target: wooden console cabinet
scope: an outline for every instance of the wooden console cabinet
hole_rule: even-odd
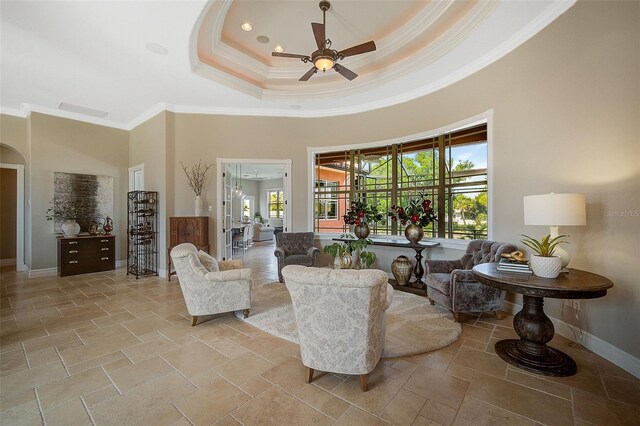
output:
[[[208,253],[210,249],[208,237],[209,216],[203,216],[197,217],[195,216],[188,216],[184,217],[169,217],[170,235],[170,239],[167,256],[167,274],[169,281],[174,272],[171,271],[171,258],[169,254],[172,248],[183,243],[190,243],[196,246],[197,250],[202,250]]]
[[[66,276],[111,270],[115,270],[115,235],[64,237],[58,237],[57,244],[57,263],[58,275],[62,277]]]

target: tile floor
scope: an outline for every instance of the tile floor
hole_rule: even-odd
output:
[[[514,336],[510,318],[500,321],[491,316],[471,318],[463,325],[463,334],[456,343],[435,352],[408,357],[383,360],[369,377],[370,391],[360,392],[358,378],[326,373],[310,384],[304,384],[304,372],[297,345],[271,336],[235,318],[232,314],[220,315],[192,328],[176,281],[157,278],[134,279],[119,271],[62,278],[53,277],[30,279],[14,272],[1,272],[0,421],[3,425],[40,424],[55,425],[112,424],[181,425],[196,424],[245,425],[260,424],[416,425],[549,424],[640,424],[640,381],[614,365],[587,350],[571,346],[569,341],[557,335],[552,344],[571,354],[578,363],[579,373],[571,378],[545,378],[511,368],[494,354],[493,345],[497,339]],[[265,285],[277,279],[271,244],[257,244],[245,257],[246,264],[253,268],[255,285]]]

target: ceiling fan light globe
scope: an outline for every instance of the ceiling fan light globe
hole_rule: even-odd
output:
[[[322,71],[324,72],[329,69],[331,69],[334,65],[334,60],[328,57],[319,57],[315,59],[314,64],[317,69]]]

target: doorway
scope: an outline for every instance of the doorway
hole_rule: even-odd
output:
[[[144,164],[140,164],[129,168],[129,191],[139,191],[144,190]]]
[[[216,223],[217,257],[221,260],[229,260],[239,256],[244,251],[234,250],[234,235],[237,239],[242,237],[242,230],[247,226],[253,226],[260,218],[277,232],[287,232],[291,227],[290,203],[288,201],[290,195],[291,169],[291,160],[239,159],[231,159],[217,158],[217,219]],[[277,204],[270,201],[269,192],[275,188],[280,190],[281,198]]]
[[[26,271],[24,251],[24,165],[18,164],[0,163],[0,184],[2,187],[0,191],[1,197],[0,204],[1,216],[0,221],[2,228],[0,231],[0,266],[19,272]]]

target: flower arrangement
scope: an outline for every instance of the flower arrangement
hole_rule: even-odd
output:
[[[351,201],[350,208],[343,217],[345,224],[358,226],[366,223],[377,222],[382,220],[383,215],[380,213],[375,205],[369,205],[361,200]]]
[[[63,203],[52,198],[49,203],[50,205],[46,212],[46,219],[50,221],[53,220],[76,220],[85,216],[89,213],[84,199],[80,199],[67,203]]]
[[[197,164],[192,165],[188,168],[181,162],[179,162],[188,180],[188,185],[194,192],[196,196],[201,196],[204,183],[206,179],[206,175],[208,171],[214,164],[205,163],[203,166],[200,159]]]
[[[431,206],[432,201],[427,198],[426,194],[420,193],[418,198],[411,199],[406,207],[393,205],[387,215],[394,221],[399,222],[405,227],[408,223],[424,227],[437,220],[437,218]]]

